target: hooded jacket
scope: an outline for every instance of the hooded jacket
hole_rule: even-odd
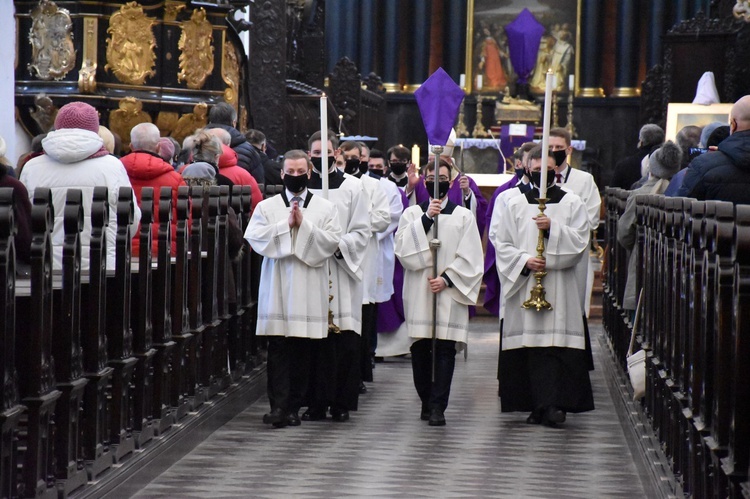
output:
[[[684,177],[682,187],[678,192],[678,196],[693,197],[700,200],[716,200],[727,201],[737,204],[750,204],[750,130],[744,130],[732,134],[718,145],[718,151],[709,152],[699,156],[690,163]]]
[[[227,146],[223,146],[223,152],[219,159],[218,165],[220,174],[226,177],[235,185],[251,186],[251,208],[253,211],[257,203],[263,198],[257,182],[255,178],[237,164],[237,155],[232,149]]]
[[[238,154],[238,165],[248,171],[256,180],[258,184],[264,183],[265,175],[260,157],[257,151],[247,140],[244,135],[235,128],[231,126],[214,123],[209,123],[206,127],[207,129],[220,128],[229,132],[231,136],[230,147]]]
[[[186,185],[181,175],[169,164],[156,154],[146,151],[137,151],[120,158],[132,183],[139,207],[141,203],[143,187],[152,187],[154,191],[153,226],[152,257],[156,257],[158,246],[157,232],[158,228],[158,203],[161,187],[170,187],[172,191],[172,231],[171,254],[176,255],[176,234],[178,187]],[[132,246],[133,256],[137,257],[140,249],[139,234],[135,233],[133,237]]]
[[[100,151],[103,141],[96,133],[86,130],[69,128],[50,132],[42,142],[45,154],[29,160],[24,167],[20,179],[27,189],[31,200],[37,187],[47,187],[51,189],[55,216],[52,235],[53,255],[53,268],[58,269],[62,268],[62,246],[64,238],[63,220],[64,208],[68,188],[82,189],[83,198],[84,226],[81,235],[81,263],[83,271],[88,269],[90,260],[91,209],[94,187],[103,186],[108,188],[109,214],[109,224],[106,231],[107,249],[107,269],[115,269],[115,239],[117,228],[117,200],[120,187],[132,187],[124,166],[118,159],[110,155],[93,158],[90,157]],[[134,220],[130,231],[136,230],[141,214],[134,194]]]

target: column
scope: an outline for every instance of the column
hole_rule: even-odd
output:
[[[360,4],[359,21],[359,59],[358,64],[359,70],[363,78],[366,78],[369,73],[375,71],[374,61],[375,59],[375,49],[379,46],[376,42],[376,34],[375,25],[377,21],[377,14],[375,6],[375,0],[361,0]]]
[[[674,0],[672,5],[673,9],[672,14],[672,25],[675,25],[689,18],[688,13],[688,4],[689,0]]]
[[[429,60],[430,14],[430,0],[414,0],[412,3],[413,7],[411,19],[412,27],[412,39],[411,50],[408,57],[410,69],[409,74],[409,83],[406,87],[406,91],[414,91],[428,78]]]
[[[359,53],[359,49],[358,45],[359,39],[358,33],[359,29],[359,23],[357,19],[358,11],[358,0],[345,0],[341,2],[343,7],[337,11],[340,18],[342,52],[334,64],[342,57],[347,57],[353,61],[358,67],[357,60]]]
[[[446,45],[444,55],[444,70],[458,82],[460,74],[465,73],[465,49],[467,5],[466,0],[449,0],[445,13],[447,29]]]
[[[638,82],[638,65],[639,53],[638,40],[639,36],[637,0],[619,0],[617,14],[616,55],[616,63],[615,86],[611,97],[635,97],[639,95]]]
[[[383,38],[382,49],[382,77],[386,91],[399,91],[400,87],[398,82],[399,62],[399,24],[401,20],[398,7],[398,0],[385,0],[383,5],[385,25],[382,28]]]
[[[5,155],[13,167],[19,155],[28,149],[17,149],[16,140],[16,131],[14,111],[14,106],[10,104],[15,102],[15,75],[14,62],[16,58],[15,51],[16,43],[29,43],[26,41],[16,42],[16,24],[13,8],[2,8],[0,12],[0,32],[6,33],[6,43],[0,44],[0,91],[0,102],[5,103],[0,108],[0,135],[5,141],[7,149]],[[20,133],[19,138],[25,139],[22,145],[27,145],[30,141]],[[14,40],[14,43],[8,43],[8,39]],[[26,64],[22,60],[19,64]]]
[[[665,4],[665,0],[651,0],[649,11],[649,25],[647,53],[647,68],[649,69],[658,64],[662,64],[662,46],[661,37],[665,32],[665,19],[666,13]]]
[[[326,66],[325,75],[329,75],[336,63],[342,57],[341,35],[342,25],[341,27],[342,18],[341,14],[344,6],[342,0],[328,0],[325,11],[325,20],[326,58]]]
[[[581,47],[579,83],[578,97],[604,97],[604,92],[601,86],[601,46],[602,40],[601,27],[603,23],[603,0],[582,0],[581,17]]]

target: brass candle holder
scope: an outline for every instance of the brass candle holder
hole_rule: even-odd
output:
[[[477,95],[476,114],[476,122],[474,128],[472,132],[473,137],[487,137],[488,135],[486,130],[482,122],[483,118],[483,114],[482,105],[483,100],[481,95]]]
[[[542,310],[553,310],[552,305],[545,299],[546,292],[542,284],[542,280],[548,273],[544,271],[539,271],[534,273],[536,284],[532,289],[530,293],[530,298],[521,305],[523,309],[535,308],[538,312]],[[537,253],[537,258],[544,258],[545,243],[544,238],[544,230],[540,229],[538,234]],[[546,208],[546,202],[550,199],[546,198],[538,198],[539,208],[540,214],[543,215]]]
[[[571,137],[575,137],[575,128],[573,122],[573,107],[574,93],[573,89],[571,89],[568,96],[567,117],[567,121],[566,128],[569,133]]]
[[[465,113],[465,99],[461,102],[458,119],[458,122],[455,128],[456,132],[456,136],[464,138],[469,136],[469,132],[466,126],[464,121]]]

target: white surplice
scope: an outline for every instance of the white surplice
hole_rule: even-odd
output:
[[[264,256],[260,280],[256,334],[260,336],[288,336],[321,339],[328,335],[329,260],[339,246],[341,231],[336,206],[319,196],[312,196],[306,207],[301,204],[302,223],[299,228],[290,229],[288,221],[291,208],[280,193],[257,204],[244,236],[256,252]]]
[[[438,218],[439,229],[438,234],[441,245],[437,253],[438,275],[445,273],[453,285],[437,294],[438,319],[436,329],[437,339],[451,340],[466,344],[468,340],[468,305],[476,305],[483,273],[483,257],[481,241],[474,217],[469,210],[445,200],[444,207],[452,204],[453,212],[440,214]],[[409,336],[414,339],[431,338],[433,319],[433,294],[430,290],[427,279],[433,277],[433,258],[429,243],[434,236],[434,223],[426,233],[421,219],[427,205],[423,204],[408,207],[402,215],[395,239],[395,252],[404,268],[403,302]],[[451,211],[443,207],[443,212]]]
[[[391,221],[390,217],[388,200],[378,180],[365,174],[360,177],[363,189],[368,199],[368,207],[370,219],[371,232],[365,252],[365,256],[362,263],[363,271],[363,304],[376,303],[376,291],[378,275],[378,235],[388,230]]]
[[[403,211],[403,203],[399,188],[394,182],[382,177],[379,182],[388,202],[389,224],[386,230],[377,234],[377,269],[375,295],[375,302],[380,303],[388,301],[394,292],[393,280],[395,264],[394,241],[394,235]]]
[[[533,219],[539,212],[538,205],[529,203],[527,195],[512,197],[505,206],[496,204],[499,220],[492,241],[496,250],[496,263],[503,295],[500,318],[504,319],[502,338],[503,350],[525,347],[563,347],[585,349],[584,331],[579,298],[576,266],[586,251],[589,238],[589,222],[584,204],[577,195],[567,192],[559,202],[547,204],[545,213],[551,220],[549,235],[545,241],[546,275],[543,280],[547,300],[552,304],[552,310],[539,311],[521,308],[522,303],[530,297],[530,293],[536,282],[531,272],[523,276],[526,262],[536,253],[539,232]]]
[[[371,231],[368,199],[363,190],[361,181],[353,177],[345,177],[339,188],[329,188],[328,199],[336,206],[342,231],[339,247],[340,256],[330,257],[331,283],[331,293],[333,297],[330,306],[334,316],[334,323],[342,330],[351,330],[361,335],[361,325],[364,270],[362,266]],[[316,195],[321,195],[321,189],[309,189]]]

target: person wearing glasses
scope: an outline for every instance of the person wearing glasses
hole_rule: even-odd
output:
[[[401,218],[395,240],[395,252],[404,269],[404,309],[409,337],[412,341],[411,352],[414,384],[422,403],[420,417],[432,426],[442,426],[446,424],[444,413],[448,404],[457,350],[463,350],[468,340],[469,305],[476,305],[483,273],[483,256],[480,235],[470,210],[448,199],[448,192],[454,181],[451,164],[441,157],[437,177],[434,162],[425,165],[423,185],[431,198],[420,204],[407,208]],[[436,224],[439,229],[437,235],[441,243],[437,253],[437,275],[434,274],[432,251],[429,242],[435,238]],[[433,356],[433,295],[437,295],[437,315],[435,351]],[[433,198],[435,182],[438,182],[439,192],[438,198]],[[435,377],[432,381],[432,362],[435,358]]]

